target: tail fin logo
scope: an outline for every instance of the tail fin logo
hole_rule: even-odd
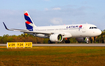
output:
[[[24,17],[26,21],[25,24],[26,24],[26,28],[30,31],[33,31],[33,23],[27,11],[24,13]]]

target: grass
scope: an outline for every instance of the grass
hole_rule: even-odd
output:
[[[6,47],[2,47],[1,49],[0,47],[0,66],[72,66],[70,65],[75,66],[105,66],[105,47],[38,47],[28,48],[12,49],[7,49]]]

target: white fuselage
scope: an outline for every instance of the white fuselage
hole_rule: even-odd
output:
[[[63,38],[76,37],[90,37],[97,36],[101,34],[101,30],[98,29],[95,25],[89,24],[72,24],[70,25],[65,25],[53,26],[49,26],[39,27],[35,27],[33,31],[34,32],[35,31],[40,32],[53,33],[64,34]]]

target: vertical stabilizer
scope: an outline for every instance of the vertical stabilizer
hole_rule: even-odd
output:
[[[30,31],[34,31],[32,30],[36,27],[32,20],[27,11],[25,11],[24,14],[25,22],[26,26],[26,30],[27,29]]]

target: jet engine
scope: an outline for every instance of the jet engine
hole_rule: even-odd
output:
[[[61,34],[52,34],[52,36],[51,34],[49,38],[51,42],[60,42],[64,39],[63,38]]]

